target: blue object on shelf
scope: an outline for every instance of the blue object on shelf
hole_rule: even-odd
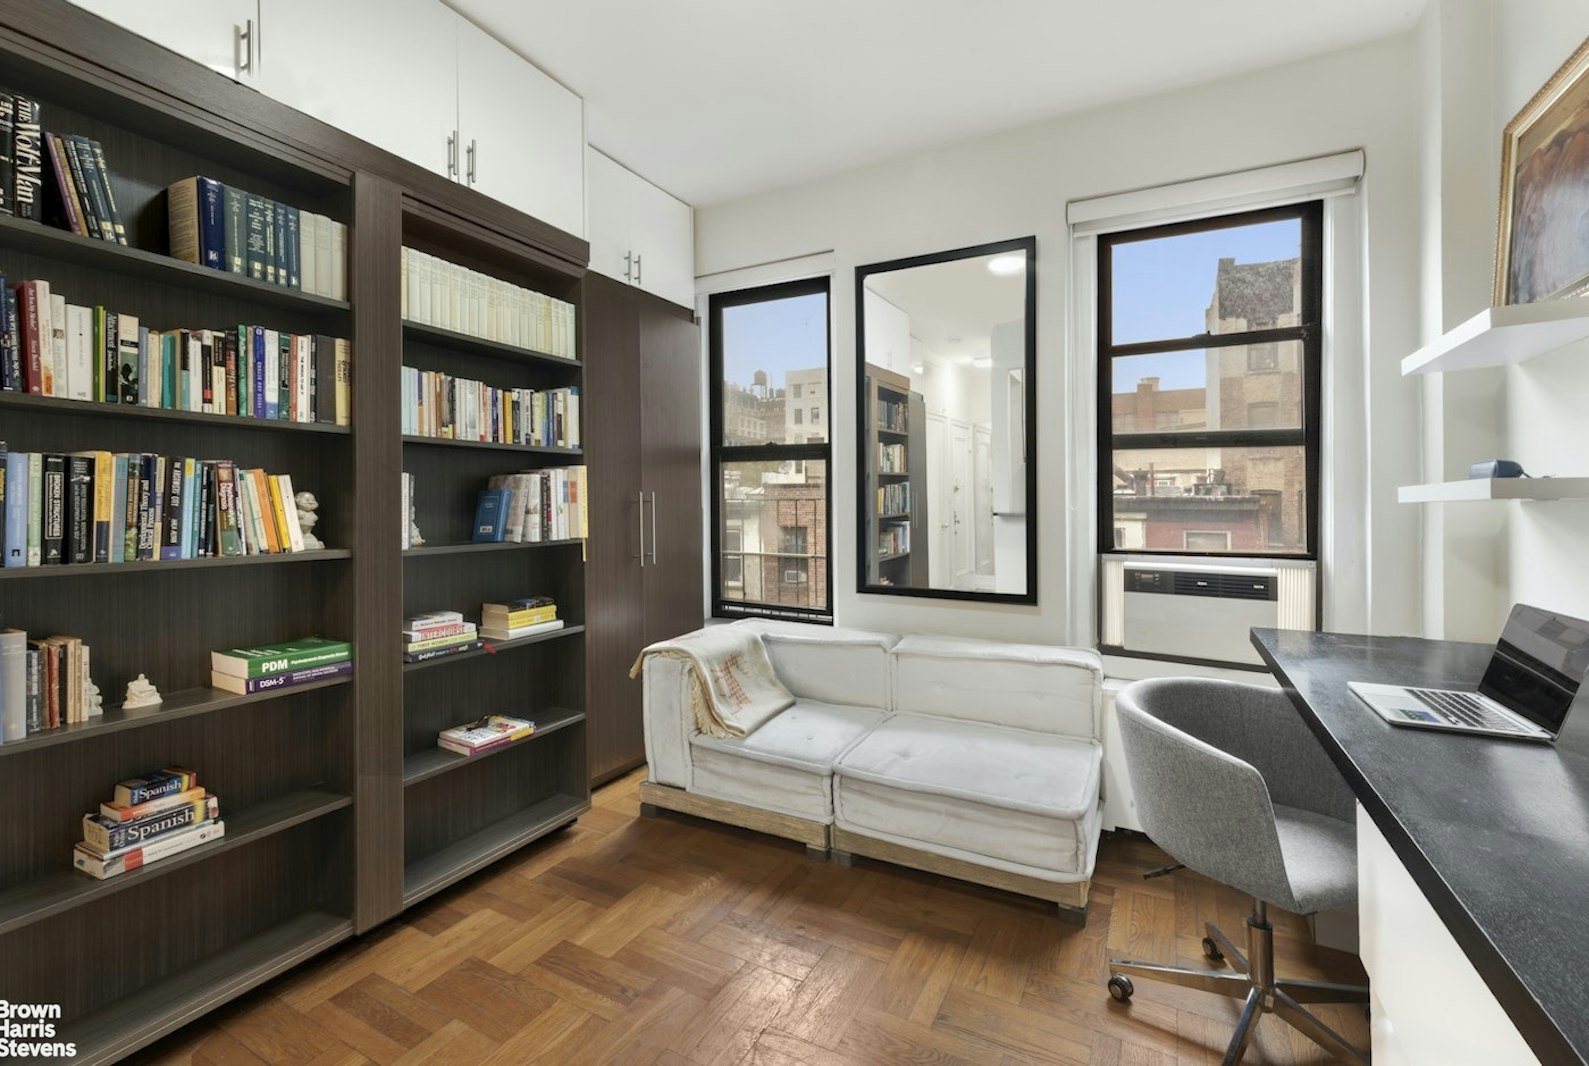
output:
[[[505,528],[505,521],[512,492],[507,489],[485,489],[479,494],[472,538],[474,542],[500,542],[504,540]]]

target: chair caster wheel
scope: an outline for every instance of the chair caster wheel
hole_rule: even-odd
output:
[[[1114,1000],[1124,1003],[1129,1002],[1134,992],[1134,985],[1128,976],[1116,973],[1109,978],[1107,986],[1111,996]]]
[[[1208,959],[1214,961],[1220,961],[1225,958],[1224,954],[1213,938],[1205,936],[1202,941],[1203,952]]]

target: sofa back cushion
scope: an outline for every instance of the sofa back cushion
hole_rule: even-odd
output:
[[[998,642],[955,637],[915,635],[902,638],[893,649],[895,711],[981,722],[1074,737],[1097,738],[1100,734],[1101,695],[1103,675],[1100,656],[1090,650]]]
[[[891,709],[891,662],[888,654],[900,638],[891,634],[775,620],[745,619],[732,624],[754,629],[761,636],[778,679],[798,698],[842,705],[867,707],[883,710]]]

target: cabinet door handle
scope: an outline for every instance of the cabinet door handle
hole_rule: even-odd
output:
[[[625,266],[624,279],[627,283],[632,281],[632,262],[633,256],[632,252],[626,252],[624,258]]]
[[[656,515],[657,511],[656,494],[654,490],[650,493],[651,501],[651,526],[650,530],[651,550],[651,560],[654,566],[658,562],[657,547]]]
[[[254,19],[247,19],[244,27],[237,29],[237,52],[238,56],[237,65],[240,73],[253,74],[255,69],[253,58],[255,38],[254,29]]]
[[[642,285],[642,256],[637,253],[634,257],[635,275],[633,284]]]
[[[457,132],[453,131],[447,138],[447,176],[454,179],[458,173],[457,142]]]
[[[470,144],[467,149],[467,180],[470,185],[476,184],[477,141],[472,138]]]
[[[644,567],[646,562],[645,537],[645,495],[643,491],[637,491],[638,513],[639,566]]]

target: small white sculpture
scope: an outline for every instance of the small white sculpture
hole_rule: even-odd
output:
[[[316,497],[309,491],[299,491],[294,497],[299,523],[302,531],[305,550],[324,549],[324,543],[310,531],[319,520],[317,512],[319,505]]]
[[[127,689],[121,708],[127,710],[157,706],[162,703],[162,698],[155,685],[146,678],[141,672],[134,680],[128,683]]]
[[[103,695],[95,682],[90,678],[86,680],[84,693],[85,711],[85,717],[95,717],[103,715]]]

